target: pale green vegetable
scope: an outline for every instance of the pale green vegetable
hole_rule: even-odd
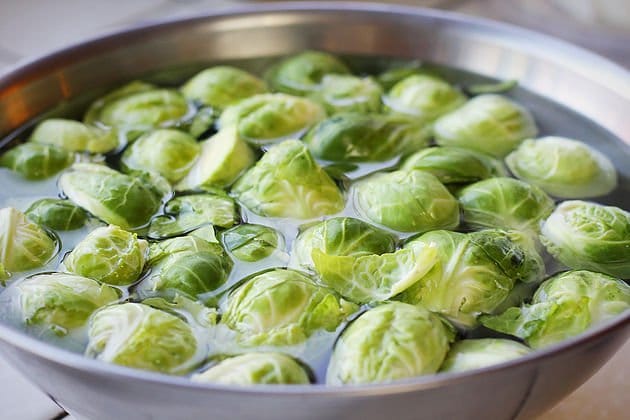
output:
[[[289,356],[282,353],[268,352],[262,353],[248,353],[225,359],[201,373],[193,375],[191,379],[195,382],[205,382],[245,386],[257,384],[310,384],[308,372],[299,363]]]
[[[106,227],[100,227],[90,232],[64,259],[64,264],[67,270],[73,273],[113,285],[129,285],[138,279],[143,270],[146,259],[148,245],[147,241],[137,238],[136,234],[128,232],[116,226],[111,225]]]
[[[204,70],[194,76],[190,79],[182,86],[181,90],[186,98],[196,100],[204,104],[215,108],[222,109],[242,99],[258,94],[265,93],[267,90],[264,82],[250,73],[234,67],[228,66],[216,66]]]
[[[548,252],[568,267],[575,269],[586,269],[604,273],[624,279],[630,279],[630,213],[617,207],[576,200],[562,202],[543,224],[541,230],[541,240]]]
[[[519,146],[521,142],[536,135],[538,130],[533,118],[528,110],[507,98],[499,95],[488,94],[478,96],[470,100],[460,108],[441,117],[434,123],[434,130],[436,141],[440,146],[455,146],[472,149],[502,158]]]
[[[357,309],[356,305],[345,301],[331,290],[317,285],[308,277],[296,271],[281,269],[275,269],[258,275],[248,280],[232,292],[228,297],[227,307],[220,321],[237,332],[239,340],[243,345],[251,346],[262,345],[291,345],[300,343],[318,331],[335,331],[344,320]]]
[[[74,152],[105,153],[109,152],[117,148],[119,143],[118,134],[115,130],[105,130],[101,128],[84,124],[78,121],[56,118],[51,118],[43,121],[36,126],[29,139],[32,142],[53,145]]]
[[[30,143],[25,143],[12,148],[0,156],[0,167],[6,167],[17,173],[27,180],[35,180],[44,179],[55,175],[72,164],[75,159],[74,153],[56,146],[48,144]]]
[[[483,339],[468,339],[457,342],[451,348],[445,360],[440,369],[443,372],[458,372],[482,368],[502,363],[525,356],[531,352],[531,349],[515,341],[504,339],[481,338]]]
[[[87,220],[87,213],[81,208],[77,206],[68,200],[47,198],[38,200],[31,204],[25,213],[30,220],[40,225],[44,225],[51,229],[63,231],[74,230],[84,226]]]
[[[362,113],[379,112],[381,108],[381,96],[383,92],[381,87],[373,78],[369,77],[362,78],[351,75],[330,74],[323,77],[321,81],[321,87],[310,95],[311,98],[321,103],[329,114],[333,114],[341,112],[357,112]]]
[[[360,214],[373,222],[401,232],[423,232],[438,229],[448,229],[455,228],[459,223],[459,209],[458,202],[435,176],[427,172],[414,170],[410,171],[396,171],[388,173],[377,173],[353,185],[353,195],[356,206]]]
[[[271,255],[279,247],[280,239],[280,234],[273,229],[267,226],[251,224],[241,224],[223,233],[222,238],[223,243],[233,256],[242,261],[251,262],[258,261]]]
[[[190,326],[175,315],[138,303],[125,303],[106,307],[96,312],[90,320],[88,334],[89,340],[85,355],[107,362],[129,367],[172,374],[181,374],[190,370],[198,363],[201,349],[198,349],[199,344]]]
[[[422,68],[421,64],[417,61],[396,63],[378,75],[377,78],[378,83],[387,91],[388,91],[395,85],[407,77],[415,75],[426,74],[427,70]]]
[[[436,315],[419,306],[414,306],[397,302],[393,302],[372,308],[363,314],[346,328],[336,343],[326,375],[326,383],[330,385],[373,383],[387,382],[437,372],[449,349],[449,344],[454,338],[454,332],[451,326]]]
[[[297,140],[287,140],[273,147],[249,170],[237,181],[232,190],[240,202],[253,212],[259,215],[273,217],[291,217],[301,219],[307,219],[336,213],[342,210],[344,206],[344,199],[342,193],[334,182],[315,161],[304,144]]]
[[[585,198],[605,195],[614,190],[617,184],[617,175],[613,164],[606,156],[596,150],[581,142],[563,137],[545,137],[535,140],[526,140],[514,151],[506,157],[506,163],[515,176],[527,182],[538,186],[553,196],[564,198]]]
[[[581,270],[561,273],[554,276],[542,284],[535,293],[530,304],[510,308],[500,315],[492,316],[484,316],[480,318],[482,324],[489,328],[522,338],[534,349],[548,346],[580,334],[589,328],[630,310],[630,286],[623,281],[600,273]]]

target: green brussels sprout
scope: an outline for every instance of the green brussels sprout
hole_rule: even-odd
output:
[[[301,219],[307,219],[336,213],[344,209],[344,199],[343,195],[335,183],[315,161],[304,144],[297,140],[287,140],[269,149],[262,158],[237,181],[232,190],[240,202],[253,212],[259,215],[273,217],[291,217]]]
[[[150,182],[145,177],[125,175],[102,165],[81,163],[73,165],[73,170],[63,173],[59,179],[59,186],[65,195],[74,203],[106,222],[119,226],[124,229],[134,229],[146,225],[154,214],[159,210],[165,192],[158,183]]]
[[[334,331],[351,314],[357,309],[356,305],[343,300],[331,290],[317,285],[308,277],[296,271],[281,269],[275,269],[255,276],[237,288],[228,296],[227,307],[220,321],[238,333],[238,341],[245,346],[270,345],[291,345],[300,343],[319,330]]]
[[[541,227],[541,240],[548,252],[565,265],[574,269],[586,269],[604,273],[624,279],[630,279],[630,213],[617,207],[604,205],[576,200],[562,202]]]
[[[104,283],[114,285],[129,285],[138,279],[143,270],[146,258],[148,243],[144,240],[138,239],[136,234],[128,232],[116,226],[111,225],[106,227],[99,227],[88,234],[64,259],[64,265],[69,272],[97,280]]]
[[[250,353],[240,355],[223,360],[201,373],[193,375],[191,379],[196,382],[205,382],[244,386],[258,384],[310,384],[310,379],[308,374],[302,365],[289,356],[282,353],[270,352]]]
[[[118,290],[114,288],[85,277],[63,273],[48,273],[31,276],[15,284],[20,315],[25,325],[42,326],[50,329],[57,335],[66,335],[71,329],[82,327],[94,311],[103,306],[115,302],[120,298]]]
[[[387,161],[397,156],[411,153],[428,145],[430,132],[424,125],[405,116],[350,113],[344,113],[328,118],[312,128],[303,139],[311,151],[317,158],[333,161],[355,162],[378,161]]]
[[[269,256],[278,248],[280,240],[280,234],[271,228],[266,226],[253,224],[241,224],[223,233],[222,238],[223,243],[227,249],[233,256],[242,261],[251,262],[258,261]]]
[[[119,143],[118,134],[115,130],[106,130],[96,127],[87,125],[77,121],[67,119],[51,118],[43,121],[36,126],[29,139],[30,142],[53,145],[67,150],[73,152],[106,153],[111,151],[117,148]]]
[[[258,94],[266,93],[267,91],[265,84],[262,80],[247,72],[237,68],[229,66],[216,66],[204,70],[194,76],[190,79],[182,86],[181,90],[185,97],[189,99],[196,100],[204,104],[215,108],[222,109],[242,99]]]
[[[335,345],[326,376],[326,383],[330,385],[373,383],[387,382],[437,372],[449,349],[449,344],[454,338],[454,330],[444,320],[423,308],[398,302],[393,302],[378,306],[365,312],[345,329]]]
[[[429,122],[459,107],[466,102],[466,97],[458,90],[445,81],[433,76],[425,75],[412,75],[402,80],[394,85],[383,99],[384,103],[390,111],[410,115],[424,122]]]
[[[126,149],[121,159],[121,164],[126,171],[135,170],[158,173],[172,183],[177,182],[185,176],[192,167],[200,152],[200,146],[193,137],[183,132],[172,129],[158,129],[142,136]]]
[[[379,112],[381,108],[381,102],[382,88],[373,78],[369,77],[362,78],[351,75],[330,74],[322,77],[320,89],[310,94],[310,97],[323,105],[326,110],[329,114],[333,114],[341,112],[353,112],[364,113]]]
[[[306,51],[285,59],[275,66],[266,74],[266,78],[269,85],[273,90],[296,95],[304,95],[320,89],[320,84],[324,76],[328,74],[350,74],[349,69],[340,60],[328,53],[313,51]]]
[[[325,118],[325,111],[321,105],[309,99],[282,94],[259,94],[243,100],[225,109],[218,120],[218,124],[221,129],[231,126],[236,126],[240,137],[246,141],[257,145],[269,143],[286,137],[298,137],[312,125]]]
[[[501,314],[493,316],[481,316],[480,321],[486,327],[521,338],[535,349],[551,345],[577,335],[596,325],[614,317],[630,309],[630,286],[623,281],[600,273],[582,270],[578,271],[570,271],[558,274],[545,281],[536,291],[530,304],[510,308]]]
[[[600,196],[610,193],[617,186],[617,175],[613,164],[605,155],[579,141],[560,137],[545,137],[537,140],[526,140],[514,151],[506,157],[506,163],[515,176],[527,182],[538,186],[553,196],[564,198],[583,198]]]
[[[71,165],[75,159],[74,153],[58,147],[49,144],[29,143],[25,143],[12,148],[0,156],[0,167],[5,167],[17,173],[28,180],[38,180],[47,178],[56,174]]]
[[[411,171],[398,171],[387,173],[378,173],[370,176],[354,185],[353,189],[355,204],[360,214],[371,221],[392,229],[403,232],[423,232],[438,229],[448,229],[455,228],[459,223],[459,209],[458,202],[435,176],[427,172],[413,170]]]
[[[175,315],[138,303],[124,303],[105,307],[94,313],[89,323],[88,335],[89,340],[85,355],[107,362],[124,366],[173,374],[182,374],[192,369],[199,361],[200,356],[203,357],[202,350],[190,326]]]
[[[392,66],[378,75],[377,78],[378,83],[382,86],[384,90],[388,91],[395,85],[404,79],[414,75],[426,74],[426,70],[421,67],[421,63],[415,61],[402,63],[397,63]]]
[[[230,185],[248,168],[255,163],[255,155],[248,145],[239,137],[235,125],[223,129],[208,139],[201,142],[201,154],[188,173],[175,188],[180,191],[196,189],[202,187],[226,187]]]
[[[489,229],[468,234],[446,231],[435,231],[429,232],[407,243],[404,248],[413,250],[417,255],[421,255],[431,248],[435,248],[437,252],[437,260],[423,277],[397,297],[401,301],[412,304],[419,304],[431,311],[443,314],[453,322],[463,327],[474,327],[477,323],[476,318],[483,313],[493,313],[508,296],[517,282],[535,283],[541,280],[545,271],[544,264],[531,239],[524,235],[514,231],[507,232]]]
[[[25,214],[31,220],[39,225],[43,225],[55,230],[66,231],[78,229],[85,225],[87,218],[87,213],[81,208],[67,200],[47,198],[35,201],[27,210]]]
[[[540,222],[551,214],[555,206],[554,201],[540,188],[512,178],[498,177],[477,182],[466,187],[459,191],[458,199],[463,212],[463,219],[465,223],[474,228],[487,228],[512,229],[538,235]]]
[[[299,234],[293,245],[292,257],[294,265],[307,268],[313,266],[312,255],[313,250],[317,249],[327,255],[334,256],[343,256],[358,257],[376,254],[394,253],[396,246],[395,238],[390,234],[359,219],[344,217],[336,217],[320,222],[309,227]]]
[[[451,348],[445,360],[440,369],[443,372],[458,372],[477,369],[503,363],[526,355],[530,353],[531,349],[513,340],[501,339],[483,338],[481,339],[468,339],[457,342]]]
[[[460,108],[441,117],[434,123],[434,132],[437,144],[444,146],[455,146],[467,148],[486,153],[499,158],[503,158],[513,150],[523,141],[536,135],[538,130],[533,118],[528,110],[503,96],[491,94],[476,96]]]
[[[25,271],[43,266],[57,253],[57,242],[44,230],[36,224],[28,220],[25,215],[15,208],[9,207],[0,209],[0,284],[10,277],[11,273]]]
[[[409,157],[404,163],[401,169],[406,171],[415,170],[420,170],[431,173],[437,177],[444,184],[459,184],[470,183],[493,177],[506,176],[507,174],[502,162],[489,155],[468,149],[446,146],[448,147],[432,147],[421,150]]]

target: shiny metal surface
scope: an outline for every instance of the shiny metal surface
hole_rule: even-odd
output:
[[[587,133],[617,162],[626,194],[630,175],[630,121],[626,116],[630,98],[630,78],[625,70],[599,57],[562,42],[513,27],[447,13],[412,8],[336,3],[274,4],[139,28],[84,43],[42,58],[0,76],[0,137],[62,101],[89,91],[132,79],[152,71],[195,62],[281,55],[311,47],[341,53],[418,58],[498,78],[517,78],[527,90],[577,111],[592,121],[567,129]],[[171,377],[103,364],[45,344],[0,324],[0,351],[68,411],[80,418],[99,419],[181,419],[202,418],[225,419],[402,419],[531,418],[556,402],[593,374],[630,336],[630,313],[580,337],[510,363],[471,373],[430,376],[412,379],[395,384],[337,388],[291,386],[236,388],[193,383],[184,378]],[[539,112],[543,125],[559,124],[552,107]],[[630,200],[624,193],[621,198],[624,204]]]

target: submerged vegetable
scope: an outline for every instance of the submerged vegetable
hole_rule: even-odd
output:
[[[477,369],[502,363],[524,356],[531,352],[531,349],[515,341],[503,339],[482,338],[484,339],[468,339],[457,342],[451,348],[445,360],[440,369],[443,372],[457,372]]]
[[[242,261],[253,262],[260,260],[269,256],[278,248],[279,244],[280,234],[270,227],[252,224],[241,224],[223,233],[222,238],[225,247],[230,251],[233,256]]]
[[[72,152],[107,153],[117,148],[119,143],[118,134],[115,130],[105,130],[101,128],[87,125],[77,121],[67,119],[51,118],[43,121],[36,126],[28,141],[36,143],[47,144],[53,145]]]
[[[329,114],[333,114],[341,112],[358,112],[362,113],[379,112],[381,108],[381,101],[382,89],[378,83],[371,77],[360,78],[352,75],[348,75],[330,74],[323,77],[321,81],[321,85],[319,89],[310,95],[311,98],[321,103]]]
[[[46,198],[34,202],[27,210],[25,214],[31,220],[38,224],[43,225],[55,230],[65,231],[78,229],[86,223],[87,219],[87,213],[81,208],[77,206],[68,200]]]
[[[75,158],[73,153],[59,147],[48,144],[30,143],[26,143],[17,146],[4,153],[0,158],[0,167],[4,167],[8,168],[29,180],[34,180],[45,179],[58,173],[69,166],[74,162]]]

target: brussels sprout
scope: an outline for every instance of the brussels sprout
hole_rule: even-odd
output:
[[[74,152],[105,153],[109,152],[117,148],[119,143],[118,134],[115,130],[106,130],[96,127],[90,126],[74,120],[51,118],[43,121],[36,126],[29,139],[32,142],[53,145]]]
[[[304,141],[315,156],[324,160],[351,162],[380,161],[386,161],[402,154],[408,154],[427,146],[429,142],[430,131],[423,125],[405,116],[350,113],[344,113],[329,118],[321,122],[310,130],[305,137]]]
[[[315,161],[304,144],[297,140],[287,140],[273,147],[250,169],[237,181],[232,190],[242,204],[258,215],[274,217],[291,217],[301,219],[305,219],[337,213],[343,209],[344,205],[343,195],[334,182]]]
[[[124,229],[132,229],[147,225],[152,215],[156,213],[160,207],[164,192],[160,186],[153,183],[142,177],[125,175],[102,165],[94,164],[75,164],[72,171],[66,172],[59,177],[59,185],[64,194],[74,203],[106,222],[119,226]]]
[[[238,101],[257,94],[265,93],[267,90],[263,81],[247,72],[231,66],[217,66],[203,70],[190,79],[182,86],[181,90],[186,98],[199,101],[206,105],[221,109]]]
[[[538,130],[534,120],[528,110],[505,97],[498,95],[489,94],[478,96],[470,100],[462,107],[439,118],[434,125],[434,130],[436,141],[440,146],[457,146],[472,149],[502,158],[516,148],[523,140],[535,136]]]
[[[121,159],[122,166],[127,170],[153,171],[158,173],[172,183],[176,182],[185,176],[192,167],[200,151],[200,146],[193,137],[183,132],[172,129],[158,129],[144,135],[126,149]]]
[[[413,60],[412,62],[400,63],[395,64],[378,75],[377,78],[378,83],[387,91],[388,91],[395,85],[404,79],[414,75],[426,74],[426,70],[421,67],[421,63]]]
[[[333,74],[322,77],[320,89],[314,92],[309,97],[321,103],[329,114],[334,114],[340,112],[357,112],[362,113],[379,112],[381,108],[381,102],[382,88],[371,77],[361,78],[350,75],[342,75]]]
[[[350,73],[349,69],[337,58],[327,53],[314,51],[306,51],[285,59],[271,69],[266,75],[267,82],[272,89],[278,91],[298,95],[303,95],[320,89],[320,83],[325,75],[330,74],[346,74]]]
[[[267,257],[273,253],[278,247],[280,237],[278,232],[271,228],[266,226],[251,224],[241,224],[223,233],[222,238],[223,242],[232,255],[241,261],[254,262]]]
[[[568,267],[575,269],[586,269],[604,273],[624,279],[630,279],[630,213],[614,206],[605,206],[594,203],[575,200],[562,202],[543,224],[541,230],[541,240],[548,252]]]
[[[482,338],[484,339],[468,339],[457,342],[451,348],[440,370],[444,372],[458,372],[477,369],[502,363],[524,356],[531,352],[531,349],[515,341],[503,339]]]
[[[353,187],[355,204],[361,215],[376,223],[401,232],[423,232],[436,229],[446,229],[455,228],[459,223],[459,207],[457,201],[437,178],[430,173],[413,170],[411,171],[398,171],[387,173],[377,173],[357,183]]]
[[[326,375],[326,383],[332,385],[389,382],[399,379],[437,372],[449,349],[449,344],[454,338],[454,331],[444,320],[421,307],[397,302],[381,305],[369,310],[363,314],[346,328],[336,343]]]
[[[334,256],[343,256],[358,257],[377,254],[393,253],[396,247],[395,239],[392,235],[369,224],[359,219],[344,217],[337,217],[323,221],[311,226],[299,234],[294,243],[292,252],[293,262],[303,267],[313,267],[313,262],[311,257],[313,250],[317,249],[327,255]]]
[[[540,222],[551,214],[554,208],[554,201],[540,188],[512,178],[497,177],[477,182],[466,187],[458,192],[458,197],[463,213],[463,218],[466,224],[475,228],[489,228],[512,229],[538,235]]]
[[[524,339],[533,348],[541,348],[561,341],[579,334],[590,328],[630,309],[630,286],[621,280],[599,273],[581,270],[564,272],[556,275],[544,282],[534,294],[531,304],[510,308],[500,315],[480,317],[480,321],[486,327]]]
[[[87,220],[87,213],[81,208],[66,200],[48,198],[34,201],[25,213],[29,219],[38,224],[47,226],[52,229],[64,231],[73,230],[83,227]]]
[[[309,375],[299,363],[289,356],[281,353],[266,352],[264,353],[249,353],[225,359],[201,373],[193,375],[191,379],[196,382],[205,382],[244,386],[258,384],[310,384]]]
[[[64,264],[67,270],[73,273],[113,285],[127,285],[136,281],[142,273],[147,253],[148,243],[144,240],[137,238],[136,234],[128,232],[116,226],[111,225],[107,227],[99,227],[88,234],[64,259]]]
[[[330,290],[315,284],[306,276],[295,271],[276,268],[253,277],[233,291],[228,297],[227,307],[223,315],[221,322],[237,332],[240,343],[247,346],[266,345],[291,345],[301,343],[318,330],[334,331],[352,313],[357,309],[356,305],[345,301]]]
[[[57,245],[52,237],[38,225],[27,220],[26,216],[15,208],[8,207],[0,209],[0,285],[10,276],[12,272],[18,272],[25,271],[43,266],[54,256],[57,250]]]
[[[250,143],[257,144],[264,144],[288,137],[298,137],[312,125],[325,118],[325,111],[319,104],[309,99],[282,94],[260,94],[243,100],[225,109],[219,119],[218,124],[221,129],[231,126],[237,126],[239,136]]]
[[[530,183],[538,186],[550,194],[561,198],[579,198],[594,197],[604,195],[614,190],[617,184],[617,177],[615,169],[611,161],[601,153],[581,142],[561,137],[545,137],[537,140],[526,140],[514,151],[506,157],[506,163],[515,176]]]
[[[177,190],[189,190],[201,187],[225,187],[231,185],[241,173],[252,165],[255,161],[254,153],[244,141],[240,139],[235,126],[231,126],[223,129],[208,139],[200,143],[201,147],[201,154],[187,174],[176,187]]]
[[[441,313],[462,327],[475,327],[477,316],[483,313],[493,313],[508,296],[517,282],[535,283],[541,280],[544,274],[544,264],[530,239],[515,231],[484,230],[467,234],[445,231],[428,232],[406,244],[404,248],[413,250],[417,255],[421,255],[431,248],[437,249],[437,261],[427,273],[398,297],[401,301],[413,304],[419,304],[434,312]]]
[[[430,147],[414,154],[405,161],[401,169],[407,171],[414,170],[420,170],[431,173],[437,177],[444,184],[457,184],[470,183],[493,177],[502,176],[508,175],[502,163],[502,162],[489,155],[471,150],[457,147]]]
[[[107,362],[130,367],[172,374],[186,373],[198,363],[201,350],[193,331],[188,324],[176,316],[149,306],[137,303],[124,303],[106,307],[94,313],[89,323],[89,339],[86,355]]]
[[[15,284],[15,288],[18,297],[20,316],[27,325],[34,325],[43,326],[50,329],[58,335],[66,335],[71,329],[83,326],[94,311],[101,307],[118,300],[120,294],[115,288],[101,284],[95,280],[75,275],[63,273],[49,273],[33,275]]]
[[[0,166],[8,168],[25,178],[31,180],[35,180],[44,179],[54,175],[71,165],[74,161],[75,157],[73,153],[64,149],[49,144],[29,143],[25,143],[12,148],[0,156]]]
[[[446,82],[436,77],[425,75],[412,75],[395,84],[383,99],[384,103],[391,111],[411,115],[420,120],[425,122],[429,122],[459,107],[466,101],[466,97],[457,89]]]

